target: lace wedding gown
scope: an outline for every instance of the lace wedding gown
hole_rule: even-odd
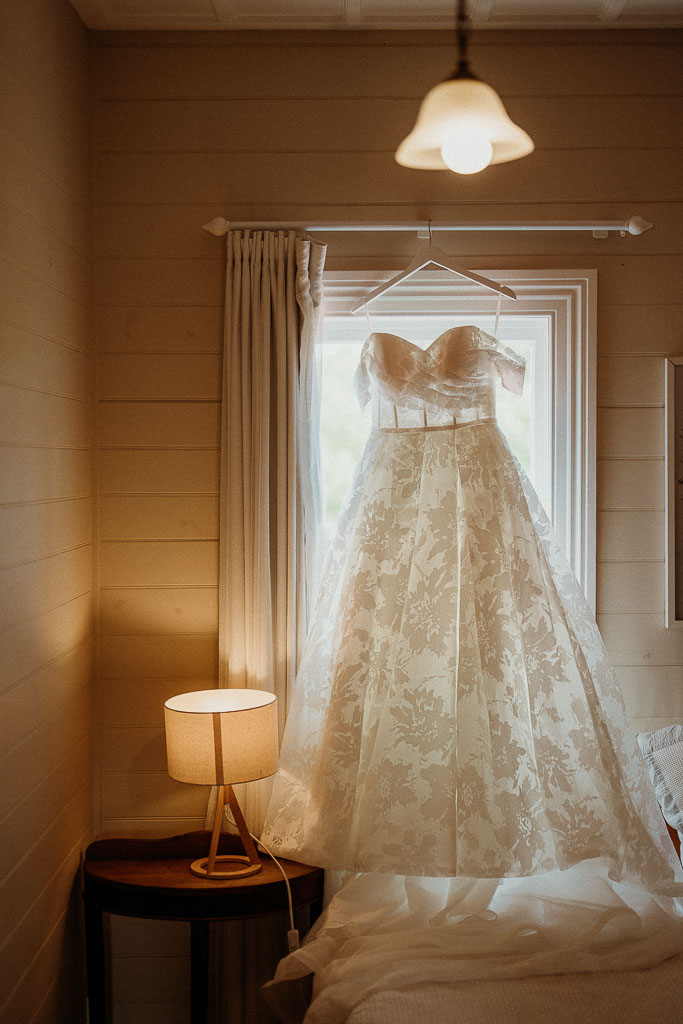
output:
[[[681,875],[625,711],[618,684],[588,605],[552,534],[546,515],[495,423],[495,388],[521,392],[525,367],[517,355],[475,326],[447,330],[425,351],[392,334],[372,334],[364,346],[356,382],[361,405],[370,407],[374,427],[361,458],[324,570],[319,596],[297,678],[263,838],[280,855],[350,873],[313,940],[283,972],[307,966],[338,985],[347,977],[347,996],[357,1000],[359,965],[386,977],[393,940],[399,960],[406,958],[407,933],[440,950],[435,962],[453,980],[453,955],[465,977],[599,968],[599,964],[655,962],[681,948],[681,919],[674,895]],[[333,959],[348,940],[357,954]],[[395,984],[407,975],[400,963]]]

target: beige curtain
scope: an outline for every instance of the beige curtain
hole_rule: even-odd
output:
[[[278,694],[280,731],[284,726],[291,686],[303,642],[316,572],[320,518],[319,387],[315,351],[322,322],[322,274],[326,247],[293,232],[228,232],[223,388],[219,605],[219,686],[264,688]],[[241,787],[239,797],[251,831],[260,832],[270,787],[267,780]]]
[[[315,588],[321,518],[319,433],[319,377],[316,367],[316,348],[322,328],[322,277],[326,247],[293,231],[228,231],[222,410],[219,611],[219,686],[262,688],[277,693],[281,733],[284,726],[291,685],[297,666]],[[215,952],[222,984],[214,1019],[247,1022],[271,1019],[258,1000],[258,986],[272,976],[277,960],[285,953],[286,922],[246,922],[217,930]],[[270,792],[270,779],[235,787],[250,830],[259,835]],[[210,806],[207,823],[214,817]]]

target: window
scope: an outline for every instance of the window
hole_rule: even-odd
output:
[[[497,390],[497,417],[511,448],[526,470],[554,526],[556,534],[593,608],[595,599],[595,439],[594,337],[595,271],[489,271],[482,272],[513,287],[519,298],[504,301],[497,337],[524,356],[528,365],[522,398]],[[352,384],[363,341],[369,332],[364,314],[350,315],[346,310],[387,276],[365,272],[327,272],[326,277],[326,315],[322,351],[321,440],[326,496],[326,530],[330,536],[370,427],[368,418],[360,412]],[[441,272],[421,272],[371,305],[371,330],[397,334],[425,348],[447,328],[472,322],[493,334],[497,298],[469,282]]]

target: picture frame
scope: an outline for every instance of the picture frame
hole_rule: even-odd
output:
[[[665,364],[666,470],[666,584],[665,623],[667,628],[683,628],[683,356],[665,358]]]

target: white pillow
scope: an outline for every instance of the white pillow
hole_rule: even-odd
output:
[[[683,845],[683,725],[672,725],[653,732],[639,733],[637,738],[649,771],[656,795],[666,821],[677,830]]]

